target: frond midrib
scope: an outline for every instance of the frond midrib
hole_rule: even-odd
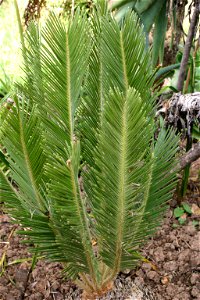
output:
[[[73,131],[72,108],[71,90],[71,67],[70,56],[69,43],[68,38],[68,34],[66,34],[66,96],[67,106],[69,117],[69,126],[70,140],[73,141]]]
[[[81,225],[82,229],[80,233],[82,240],[83,246],[85,250],[86,259],[87,261],[90,274],[96,285],[97,285],[96,278],[94,263],[95,259],[92,247],[92,240],[88,223],[87,215],[85,206],[82,199],[77,179],[73,169],[73,167],[70,163],[70,173],[72,188],[78,215]],[[74,133],[73,135],[74,128],[73,124],[72,105],[73,101],[71,93],[71,68],[70,53],[68,33],[67,31],[66,36],[66,89],[68,117],[69,125],[70,141],[72,148],[72,152],[74,149]]]
[[[117,202],[118,204],[117,208],[118,206],[117,221],[116,219],[117,225],[117,234],[116,249],[114,266],[113,275],[114,276],[119,272],[121,263],[122,249],[123,233],[124,229],[125,215],[125,203],[126,199],[125,195],[126,177],[126,168],[127,146],[127,128],[126,124],[127,106],[127,100],[125,99],[122,117],[122,132],[121,149],[119,165],[119,189]]]
[[[70,172],[72,187],[75,201],[79,218],[81,223],[82,230],[80,233],[82,237],[83,246],[85,250],[85,253],[90,273],[91,277],[95,282],[97,285],[96,280],[96,278],[94,266],[94,255],[92,247],[92,243],[91,239],[90,230],[88,225],[88,221],[86,213],[85,208],[81,195],[80,190],[78,187],[78,182],[76,182],[75,177],[74,171],[72,166],[70,166]],[[88,243],[88,238],[89,240],[89,246]]]
[[[112,272],[111,278],[116,276],[116,275],[120,270],[121,261],[122,253],[122,247],[124,227],[125,217],[125,205],[126,199],[125,194],[126,172],[126,168],[127,146],[127,128],[126,124],[127,120],[127,100],[126,98],[129,86],[128,78],[127,73],[126,59],[123,38],[123,33],[124,32],[120,31],[120,40],[121,56],[123,69],[124,83],[124,98],[123,102],[122,121],[122,128],[121,135],[122,133],[121,146],[121,150],[119,162],[119,189],[117,203],[118,210],[116,222],[117,222],[117,228],[116,232],[117,232],[116,248],[115,253],[114,268]]]
[[[125,207],[125,197],[126,167],[126,163],[127,141],[127,130],[126,123],[127,105],[127,101],[128,100],[124,99],[124,104],[122,116],[122,133],[121,148],[119,172],[119,182],[118,205],[117,228],[117,234],[116,249],[114,267],[113,274],[114,276],[119,272],[120,268],[122,252],[123,231],[124,229]],[[125,93],[127,96],[128,88],[128,84],[127,69],[126,64],[125,53],[123,41],[123,34],[121,30],[120,32],[120,44],[122,60],[123,68],[123,72],[125,89]]]

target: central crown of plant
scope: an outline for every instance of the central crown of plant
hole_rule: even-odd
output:
[[[170,171],[175,163],[173,158],[177,149],[178,140],[173,133],[162,129],[156,141],[154,139],[154,102],[151,89],[153,79],[150,54],[145,48],[145,39],[136,16],[132,13],[126,16],[120,27],[102,6],[88,19],[85,15],[79,12],[66,24],[53,15],[49,17],[44,28],[40,31],[38,25],[30,24],[23,42],[24,68],[25,76],[22,84],[18,84],[13,106],[7,111],[1,129],[1,142],[5,158],[1,165],[1,192],[11,214],[27,230],[20,232],[26,235],[35,246],[36,251],[42,252],[48,259],[62,263],[68,276],[72,278],[92,296],[103,293],[121,270],[134,267],[141,257],[138,251],[145,238],[152,234],[162,217],[166,201],[170,199],[175,177]]]

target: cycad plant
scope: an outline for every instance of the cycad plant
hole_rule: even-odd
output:
[[[24,70],[25,74],[23,84],[16,84],[16,93],[13,97],[14,103],[1,124],[1,138],[2,150],[6,158],[0,167],[1,196],[15,220],[24,228],[20,233],[28,237],[28,242],[35,245],[33,251],[41,252],[46,258],[63,264],[66,274],[85,290],[86,297],[94,299],[96,295],[101,295],[109,288],[119,272],[135,266],[140,259],[139,249],[147,237],[152,234],[162,218],[162,214],[166,207],[166,201],[170,199],[176,176],[170,170],[174,167],[178,140],[173,133],[162,129],[155,142],[154,135],[154,113],[155,107],[151,89],[154,78],[151,63],[151,53],[145,50],[145,39],[137,18],[134,13],[129,13],[121,26],[108,14],[105,5],[95,8],[93,15],[89,20],[83,13],[77,11],[74,17],[66,22],[62,22],[55,15],[51,15],[41,31],[38,25],[30,24],[23,42]],[[83,188],[79,183],[83,180]]]

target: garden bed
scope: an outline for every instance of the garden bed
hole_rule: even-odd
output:
[[[200,185],[197,174],[200,167],[200,159],[194,163],[191,171],[188,192],[184,200],[192,209],[192,214],[185,214],[186,222],[180,226],[178,221],[174,216],[174,209],[177,205],[176,196],[171,202],[162,226],[154,237],[143,248],[142,253],[147,260],[141,263],[139,267],[135,270],[120,274],[115,283],[114,291],[109,293],[104,299],[128,299],[128,293],[136,285],[140,287],[143,291],[143,297],[140,293],[137,299],[172,300],[188,300],[193,299],[200,300],[200,233],[199,229],[200,213]],[[33,270],[31,272],[32,256],[28,251],[27,245],[21,244],[22,238],[15,234],[19,226],[13,225],[9,217],[1,210],[0,221],[1,225],[0,234],[0,253],[1,265],[0,288],[0,300],[49,300],[80,299],[81,292],[71,281],[64,279],[60,264],[45,262],[42,258],[38,260]]]

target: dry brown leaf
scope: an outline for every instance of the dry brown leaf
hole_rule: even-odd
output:
[[[98,243],[94,240],[92,240],[92,246],[96,246],[97,244]]]
[[[199,216],[200,214],[200,209],[198,205],[194,204],[192,204],[191,209],[192,213]]]

